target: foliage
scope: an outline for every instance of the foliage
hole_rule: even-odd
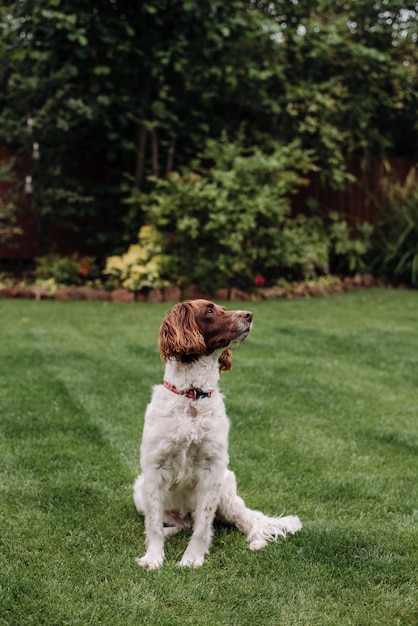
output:
[[[6,272],[0,272],[0,288],[12,286],[15,282],[15,280],[13,276]]]
[[[314,220],[302,217],[295,220],[290,218],[290,195],[307,182],[307,176],[315,167],[310,153],[301,149],[296,142],[288,146],[278,146],[270,153],[263,153],[257,147],[245,148],[242,132],[233,143],[225,133],[219,141],[211,140],[192,169],[185,169],[181,173],[173,173],[168,180],[155,180],[155,188],[143,201],[154,224],[164,237],[165,251],[169,259],[166,271],[168,278],[180,284],[196,283],[205,288],[232,286],[247,288],[254,285],[255,278],[261,274],[268,282],[280,275],[300,276],[309,273],[326,261],[326,247]]]
[[[17,178],[13,168],[15,163],[14,159],[9,159],[5,160],[0,160],[0,243],[13,243],[16,236],[21,234],[21,229],[18,225],[18,210],[17,199],[19,195],[18,184]]]
[[[266,154],[278,143],[291,144],[295,139],[302,150],[312,150],[325,179],[340,186],[345,180],[345,156],[352,154],[414,154],[417,141],[417,13],[415,3],[396,0],[351,2],[323,0],[306,1],[192,0],[174,3],[170,0],[100,2],[11,0],[0,5],[0,143],[12,146],[30,165],[33,182],[32,207],[39,219],[43,250],[51,250],[53,225],[84,229],[88,246],[99,246],[108,253],[121,250],[145,221],[141,206],[135,211],[125,202],[136,188],[146,191],[147,173],[162,178],[190,163],[209,138],[217,137],[225,129],[231,136],[243,123],[247,125],[248,140]]]
[[[230,443],[231,468],[236,472],[239,492],[249,506],[273,514],[299,514],[305,527],[299,535],[254,553],[248,549],[244,536],[234,528],[216,524],[212,547],[203,568],[187,572],[176,565],[190,537],[184,532],[166,541],[166,564],[157,574],[143,572],[134,561],[144,548],[144,525],[132,502],[132,483],[139,470],[138,450],[143,416],[152,385],[162,381],[162,368],[156,347],[158,328],[168,308],[167,303],[124,306],[109,303],[0,300],[1,329],[0,353],[1,477],[0,554],[1,620],[5,625],[82,626],[153,624],[163,626],[271,626],[414,625],[418,616],[416,564],[417,528],[417,404],[416,361],[418,350],[418,295],[416,291],[371,290],[331,298],[251,303],[255,325],[248,339],[234,354],[232,371],[221,375],[231,424]]]
[[[67,257],[61,256],[57,254],[50,254],[36,259],[35,277],[37,281],[47,281],[52,279],[56,284],[69,285],[75,286],[84,284],[87,280],[92,279],[97,277],[98,270],[93,257],[81,257],[77,254]]]
[[[412,167],[404,181],[400,181],[389,171],[381,180],[380,208],[382,216],[382,220],[377,229],[376,236],[370,257],[372,270],[381,275],[386,275],[397,282],[401,282],[418,287],[418,178],[417,167]]]
[[[159,176],[169,169],[175,150],[180,161],[191,157],[210,129],[203,108],[190,105],[191,100],[206,91],[206,102],[213,102],[223,81],[219,66],[224,42],[234,30],[244,31],[246,25],[242,21],[242,2],[204,2],[173,3],[167,0],[133,3],[124,0],[102,3],[73,0],[71,5],[57,0],[36,3],[17,0],[0,9],[0,43],[2,54],[0,73],[0,142],[12,145],[31,160],[36,142],[38,157],[32,161],[33,181],[32,208],[39,217],[43,249],[51,248],[51,229],[56,223],[68,228],[82,228],[87,234],[87,245],[110,249],[122,247],[126,232],[129,240],[143,221],[140,215],[131,220],[123,201],[142,180],[144,168]],[[215,90],[204,90],[202,84],[210,80]],[[144,162],[148,153],[152,153],[152,160]]]
[[[108,277],[108,284],[114,287],[121,286],[133,291],[140,291],[146,289],[166,286],[167,282],[161,277],[161,267],[164,261],[164,258],[161,253],[161,244],[160,237],[156,230],[150,225],[146,225],[141,228],[138,234],[138,243],[129,246],[128,251],[120,256],[114,256],[106,258],[106,266],[102,273]]]
[[[285,219],[281,233],[279,229],[276,245],[281,260],[279,264],[272,259],[270,265],[275,268],[271,279],[275,280],[278,276],[287,278],[289,280],[303,280],[315,277],[319,273],[328,271],[329,261],[329,242],[322,219],[317,216],[298,215],[294,217],[290,216]]]
[[[330,263],[331,271],[341,274],[353,274],[357,272],[361,272],[367,269],[366,257],[372,245],[372,237],[374,230],[373,226],[366,222],[358,223],[354,229],[350,228],[347,221],[340,216],[337,212],[331,212],[329,216],[331,220],[328,230],[330,242]]]
[[[258,285],[273,284],[279,279],[305,280],[330,271],[341,274],[360,272],[366,269],[364,258],[369,248],[373,229],[368,223],[358,224],[354,230],[337,213],[332,213],[329,226],[318,213],[294,216],[291,212],[290,196],[302,186],[309,183],[308,173],[316,169],[311,153],[303,150],[295,143],[287,147],[279,146],[270,153],[262,153],[257,147],[245,148],[242,131],[233,143],[224,133],[220,141],[210,140],[206,149],[191,169],[172,174],[168,180],[155,180],[155,188],[142,202],[148,209],[150,218],[163,235],[168,263],[164,271],[170,280],[179,284],[196,283],[209,289],[225,286],[238,286],[248,290]]]

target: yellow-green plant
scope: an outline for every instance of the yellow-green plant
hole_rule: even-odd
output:
[[[111,256],[106,259],[106,266],[102,273],[108,277],[109,283],[115,286],[121,286],[133,291],[141,291],[148,288],[164,287],[168,283],[161,277],[161,269],[164,258],[161,253],[160,236],[156,229],[150,225],[145,225],[138,231],[138,243],[130,245],[127,252],[119,256]]]

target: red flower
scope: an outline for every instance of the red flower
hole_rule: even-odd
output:
[[[79,269],[80,274],[84,277],[87,277],[89,274],[91,267],[91,263],[88,261],[82,261],[80,265],[80,271]]]
[[[266,281],[265,277],[260,274],[259,274],[255,277],[254,281],[255,285],[263,287],[266,283]]]

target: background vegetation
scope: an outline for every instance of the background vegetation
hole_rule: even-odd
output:
[[[394,277],[395,280],[418,286],[418,169],[412,167],[405,180],[401,182],[395,178],[390,170],[382,180],[381,209],[382,219],[376,232],[376,236],[369,257],[369,266],[372,271]]]
[[[139,469],[138,451],[144,412],[152,385],[162,380],[162,367],[156,348],[157,331],[167,304],[70,303],[0,300],[2,339],[0,343],[0,547],[0,622],[2,626],[155,625],[251,626],[255,624],[301,626],[415,626],[418,618],[418,586],[416,566],[417,524],[417,416],[418,292],[375,290],[324,299],[252,302],[255,326],[246,343],[235,352],[233,368],[221,381],[231,422],[230,456],[241,493],[249,505],[271,513],[298,513],[305,524],[301,533],[285,542],[274,544],[255,554],[248,550],[243,534],[218,525],[209,556],[200,570],[185,571],[176,566],[188,540],[187,533],[167,540],[165,565],[156,573],[143,572],[134,561],[144,550],[143,520],[134,509],[131,485]]]
[[[7,145],[24,158],[32,178],[30,203],[39,220],[42,252],[52,251],[56,224],[81,231],[84,245],[104,254],[122,253],[148,218],[142,194],[153,191],[156,179],[165,179],[169,173],[189,166],[206,148],[208,140],[218,139],[225,131],[231,140],[243,128],[245,143],[267,162],[282,146],[297,145],[303,162],[312,161],[330,185],[344,185],[346,160],[350,156],[416,156],[417,138],[417,3],[398,0],[318,0],[276,1],[232,0],[226,3],[216,0],[157,0],[134,3],[124,0],[99,0],[87,3],[77,0],[8,0],[0,8],[0,144]],[[240,210],[233,195],[227,213]],[[9,220],[10,210],[0,209]]]

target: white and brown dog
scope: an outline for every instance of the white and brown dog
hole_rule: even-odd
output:
[[[252,313],[248,311],[229,311],[206,300],[193,300],[174,306],[163,320],[159,335],[159,347],[162,357],[166,362],[164,384],[154,386],[151,401],[147,408],[141,447],[141,473],[136,480],[134,487],[134,499],[137,511],[145,516],[146,540],[146,554],[136,562],[146,570],[160,567],[164,558],[164,538],[185,529],[193,529],[189,544],[180,562],[182,566],[201,566],[210,546],[214,518],[233,525],[246,534],[251,550],[258,550],[271,541],[299,531],[302,526],[298,516],[269,517],[258,511],[248,509],[237,492],[235,476],[228,468],[228,443],[229,421],[218,385],[220,371],[231,369],[231,349],[239,345],[248,335],[252,326]]]

